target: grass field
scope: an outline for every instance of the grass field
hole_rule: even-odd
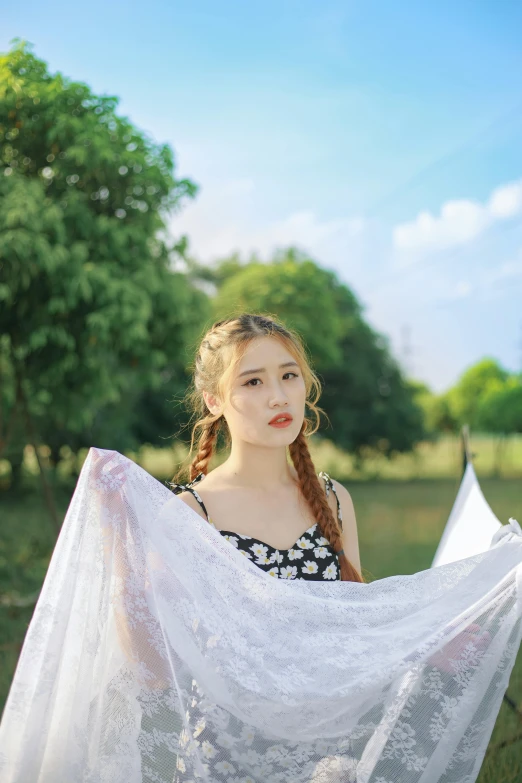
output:
[[[379,459],[366,466],[366,472],[355,474],[350,456],[338,452],[330,443],[311,444],[316,470],[325,470],[344,484],[351,492],[357,516],[361,559],[367,581],[401,573],[412,573],[429,567],[450,512],[460,481],[460,456],[458,441],[447,439],[434,446],[421,447],[419,454],[402,457],[389,466]],[[33,605],[15,605],[19,598],[38,594],[45,575],[55,540],[55,534],[44,505],[29,451],[23,491],[15,493],[5,492],[0,495],[2,510],[0,525],[0,704],[4,703],[25,633],[33,611]],[[501,478],[491,477],[494,460],[494,442],[485,439],[472,442],[473,449],[478,455],[475,462],[483,491],[494,512],[503,523],[512,515],[522,523],[522,439],[514,439],[507,445]],[[522,765],[522,722],[504,701],[501,708],[479,778],[479,783],[520,783]],[[144,449],[135,456],[143,467],[161,480],[172,477],[182,456],[181,451]],[[64,515],[74,488],[74,481],[65,472],[55,491],[60,515]],[[508,690],[510,696],[522,709],[522,654],[518,656]],[[511,743],[501,748],[495,747],[503,742]],[[519,741],[510,741],[521,734]]]

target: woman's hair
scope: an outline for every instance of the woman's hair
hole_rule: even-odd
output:
[[[193,386],[186,395],[186,400],[196,419],[193,427],[189,455],[193,452],[195,440],[199,431],[197,451],[188,468],[190,482],[200,473],[207,474],[209,463],[215,450],[219,432],[222,431],[227,447],[231,444],[230,432],[225,418],[221,415],[214,415],[209,411],[203,396],[203,390],[225,400],[229,398],[231,382],[235,372],[250,343],[255,339],[268,336],[276,339],[288,350],[300,367],[305,383],[307,404],[315,418],[314,424],[305,416],[300,433],[289,446],[289,452],[298,476],[299,489],[306,500],[323,535],[330,543],[335,552],[343,548],[342,530],[330,507],[323,487],[316,473],[307,444],[307,437],[316,432],[320,424],[319,412],[325,412],[315,404],[321,393],[321,383],[309,364],[303,343],[297,334],[270,316],[244,313],[214,323],[203,336],[193,366]],[[363,578],[343,553],[339,557],[342,581],[364,582]],[[185,468],[181,467],[173,481],[177,481]]]

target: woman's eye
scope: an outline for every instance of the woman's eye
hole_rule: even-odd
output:
[[[247,386],[253,384],[254,381],[259,381],[262,379],[257,378],[253,378],[243,385]],[[298,377],[299,376],[295,373],[291,371],[285,373],[285,376],[290,375],[294,375],[292,376]]]

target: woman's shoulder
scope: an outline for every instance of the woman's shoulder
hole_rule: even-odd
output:
[[[331,475],[325,471],[320,471],[318,474],[319,478],[323,479],[324,483],[328,489],[332,489],[338,494],[345,497],[350,495],[349,491],[346,488],[342,483],[335,479],[331,477]]]
[[[196,498],[193,493],[187,490],[185,490],[178,493],[176,493],[178,498],[181,500],[193,510],[197,512],[202,518],[206,519],[206,516],[199,502]]]
[[[192,509],[205,519],[207,519],[206,509],[198,490],[195,488],[199,486],[199,482],[206,476],[200,473],[191,481],[185,483],[167,482],[170,489],[176,496]]]
[[[207,474],[200,473],[193,480],[186,483],[169,483],[169,487],[177,496],[181,500],[204,518],[207,518],[199,490],[202,483],[204,483],[204,493],[208,500],[213,491],[223,489],[219,468],[215,468]],[[325,471],[319,471],[317,475],[324,487],[332,510],[339,510],[340,500],[350,495],[342,484],[333,478]],[[291,471],[292,477],[297,481],[297,472],[292,466]]]

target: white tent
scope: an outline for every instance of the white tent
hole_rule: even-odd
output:
[[[492,511],[483,494],[472,464],[469,460],[459,490],[433,560],[432,567],[439,566],[481,553],[489,549],[493,537],[503,526]]]

